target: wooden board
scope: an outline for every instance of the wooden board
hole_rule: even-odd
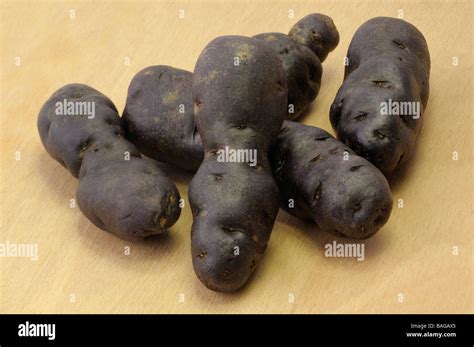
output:
[[[176,2],[133,1],[113,2],[1,1],[1,178],[1,242],[38,244],[38,259],[1,257],[0,311],[28,313],[166,313],[231,312],[306,313],[473,312],[473,266],[472,257],[473,197],[472,2],[436,1],[354,1]],[[214,37],[226,34],[252,35],[272,31],[286,32],[298,19],[311,12],[325,13],[333,18],[341,35],[340,44],[325,62],[321,92],[310,113],[300,121],[332,131],[328,118],[328,110],[343,78],[343,59],[355,30],[370,17],[402,15],[423,32],[428,42],[432,61],[430,98],[417,150],[405,175],[392,187],[395,205],[390,221],[375,237],[365,242],[365,260],[359,262],[351,258],[326,258],[323,247],[335,238],[281,211],[277,220],[266,256],[248,285],[237,294],[221,294],[207,290],[194,276],[190,253],[190,231],[192,220],[189,205],[185,206],[180,219],[167,235],[147,242],[130,244],[96,228],[69,201],[74,198],[78,181],[48,156],[41,144],[36,127],[37,114],[44,101],[60,86],[74,81],[89,84],[112,98],[119,110],[123,109],[129,82],[135,73],[147,66],[161,64],[192,70],[200,50]],[[165,167],[187,202],[187,188],[191,175]],[[453,152],[458,153],[458,160],[453,160]],[[129,245],[130,255],[123,254]]]

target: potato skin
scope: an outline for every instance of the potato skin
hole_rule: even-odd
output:
[[[192,90],[197,128],[202,140],[205,153],[204,160],[189,186],[189,199],[193,214],[192,239],[192,253],[194,269],[199,279],[210,289],[217,291],[235,291],[242,287],[256,267],[266,248],[278,212],[279,198],[278,188],[272,176],[267,154],[281,127],[286,112],[287,90],[284,71],[277,54],[264,41],[238,36],[223,36],[211,41],[201,53],[195,67]],[[227,146],[234,149],[257,149],[257,166],[251,166],[245,162],[219,162],[217,152]],[[237,57],[240,63],[234,65]]]
[[[322,74],[322,62],[327,56],[337,45],[339,41],[339,34],[331,18],[321,14],[310,14],[298,21],[291,29],[288,35],[277,33],[262,33],[253,37],[264,40],[278,53],[285,69],[288,89],[288,106],[286,119],[292,120],[298,118],[316,98],[319,92]],[[292,105],[293,109],[289,107]]]
[[[136,145],[139,150],[148,157],[172,164],[183,168],[189,171],[196,171],[203,159],[203,151],[200,136],[195,125],[191,91],[192,79],[192,73],[167,66],[150,66],[137,73],[131,82],[128,91],[126,106],[123,112],[122,118],[127,139]],[[181,156],[173,155],[177,151]]]
[[[370,161],[389,177],[396,173],[406,163],[413,153],[418,135],[422,125],[422,114],[428,100],[429,90],[430,57],[426,42],[422,34],[412,25],[402,20],[385,17],[378,17],[370,20],[359,28],[352,39],[348,52],[349,64],[345,69],[344,81],[337,94],[330,111],[330,119],[339,139],[348,145],[357,153]],[[420,102],[420,118],[416,119],[412,116],[384,115],[380,113],[382,103],[390,100],[400,102]]]
[[[392,207],[392,198],[388,183],[382,173],[369,162],[356,154],[346,146],[338,141],[322,129],[293,122],[285,121],[278,138],[271,151],[271,161],[275,178],[279,186],[282,199],[282,206],[287,212],[303,219],[312,220],[322,229],[335,235],[349,238],[364,239],[373,235],[388,221]],[[294,203],[294,207],[289,205],[290,198]]]
[[[50,155],[68,169],[72,175],[79,178],[77,197],[78,206],[87,218],[100,228],[125,239],[138,239],[162,232],[173,225],[180,215],[179,200],[179,193],[174,185],[161,171],[153,161],[143,158],[135,147],[125,139],[117,111],[111,100],[101,93],[87,85],[77,84],[68,84],[55,92],[42,107],[38,119],[38,127],[42,143]],[[56,103],[64,100],[95,103],[95,116],[91,119],[86,115],[62,115],[56,113]],[[130,155],[130,160],[125,160],[127,151]]]
[[[319,58],[320,62],[324,62],[328,55],[339,43],[339,34],[335,25],[331,18],[323,14],[316,13],[314,14],[310,14],[299,20],[290,30],[288,36],[297,42],[310,48]]]
[[[319,92],[322,74],[322,66],[320,61],[316,55],[307,47],[296,42],[287,35],[279,33],[266,33],[254,36],[254,37],[265,41],[271,45],[275,51],[279,53],[281,59],[285,70],[288,88],[288,103],[286,119],[297,119],[315,99]]]

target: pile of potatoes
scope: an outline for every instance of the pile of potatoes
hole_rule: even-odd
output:
[[[389,100],[400,102],[419,102],[425,110],[429,92],[430,58],[425,38],[414,26],[400,19],[377,17],[363,24],[352,39],[347,56],[344,81],[330,109],[330,120],[338,139],[322,129],[294,122],[316,98],[321,85],[322,63],[339,42],[339,34],[331,18],[321,14],[311,14],[298,21],[287,34],[266,32],[253,37],[223,36],[210,41],[198,58],[193,73],[168,66],[151,66],[139,72],[131,82],[122,118],[109,97],[86,85],[70,84],[59,89],[46,102],[39,113],[38,127],[42,143],[50,155],[79,179],[77,195],[78,205],[86,217],[98,227],[125,239],[141,239],[164,232],[178,220],[183,202],[175,185],[158,167],[156,160],[196,173],[189,186],[189,200],[193,216],[191,251],[195,273],[204,285],[215,291],[236,291],[246,283],[265,252],[280,207],[296,217],[313,222],[317,228],[341,237],[364,239],[372,236],[388,221],[392,208],[392,197],[387,179],[398,173],[413,152],[423,117],[381,115],[380,104]],[[58,102],[94,103],[95,115],[58,113]],[[222,152],[229,149],[255,152],[255,160],[222,160]]]

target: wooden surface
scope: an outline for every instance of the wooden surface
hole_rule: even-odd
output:
[[[472,253],[473,203],[472,2],[435,1],[377,2],[333,1],[285,2],[181,3],[135,2],[21,2],[1,1],[1,242],[38,244],[38,261],[25,258],[1,258],[0,312],[56,313],[79,312],[113,313],[124,312],[148,313],[247,312],[306,313],[473,312],[473,271]],[[286,32],[301,17],[312,12],[325,13],[333,18],[341,35],[340,44],[325,62],[321,92],[310,113],[300,121],[332,131],[328,119],[328,110],[343,77],[343,58],[355,30],[369,18],[380,15],[396,17],[402,9],[404,18],[418,27],[427,39],[432,61],[430,98],[417,150],[405,175],[392,186],[395,204],[390,221],[375,237],[365,242],[365,260],[360,262],[350,258],[326,258],[323,247],[335,238],[280,211],[265,258],[245,289],[235,294],[220,294],[207,290],[193,274],[190,251],[190,230],[192,218],[187,200],[187,185],[192,176],[166,167],[187,203],[178,222],[166,236],[145,242],[130,244],[94,227],[77,208],[70,208],[70,199],[74,198],[77,182],[67,171],[49,157],[41,145],[36,126],[37,114],[44,101],[59,87],[70,82],[86,83],[108,95],[123,110],[128,84],[135,73],[149,65],[163,64],[191,70],[200,51],[211,38],[226,34],[252,35],[270,31]],[[294,10],[295,18],[288,18],[288,10]],[[126,246],[130,246],[130,255],[123,254]],[[453,57],[457,57],[460,64],[453,66]],[[453,152],[458,152],[459,160],[453,160]],[[399,199],[403,199],[403,209],[397,206]],[[184,9],[184,19],[179,18],[180,9]]]

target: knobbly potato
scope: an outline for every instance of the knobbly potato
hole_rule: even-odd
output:
[[[224,36],[211,41],[201,53],[195,67],[192,89],[196,124],[204,146],[204,160],[189,186],[189,199],[193,214],[192,239],[192,255],[194,269],[199,279],[210,289],[218,291],[234,291],[242,287],[258,264],[266,248],[278,212],[279,194],[267,156],[271,144],[276,138],[286,113],[287,95],[286,81],[282,64],[276,52],[263,41],[239,36]],[[219,161],[220,152],[226,147],[235,150],[256,151],[257,161],[254,166],[248,162]]]
[[[295,119],[299,117],[315,99],[319,92],[322,74],[322,63],[330,52],[336,47],[339,41],[339,34],[331,18],[321,14],[310,14],[299,21],[292,27],[288,35],[280,33],[266,33],[253,36],[256,38],[262,39],[269,43],[279,55],[284,67],[286,75],[288,90],[288,102],[287,119]]]
[[[70,84],[58,89],[46,102],[39,113],[38,127],[42,143],[50,155],[79,179],[77,198],[78,205],[84,215],[98,227],[126,239],[137,239],[160,233],[173,225],[180,215],[179,194],[174,184],[166,177],[152,160],[142,158],[138,150],[124,138],[121,121],[116,109],[111,100],[93,88],[80,84]]]
[[[414,152],[416,141],[422,125],[422,114],[427,104],[429,93],[430,58],[427,44],[422,34],[417,28],[403,20],[384,17],[378,17],[370,20],[361,26],[354,35],[347,54],[348,64],[345,69],[344,81],[331,107],[330,119],[339,139],[352,148],[355,152],[369,160],[386,175],[390,176],[405,164]]]

